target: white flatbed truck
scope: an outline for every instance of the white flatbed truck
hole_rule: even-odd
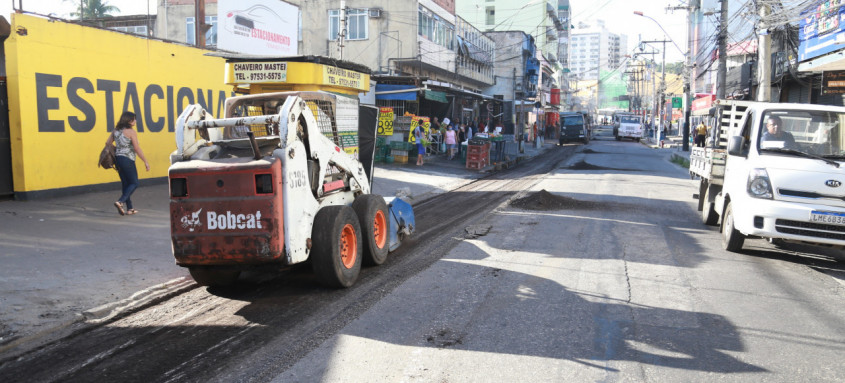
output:
[[[722,243],[725,249],[736,252],[741,250],[746,237],[752,236],[765,238],[772,242],[799,242],[815,245],[845,247],[845,168],[841,167],[845,158],[845,108],[808,104],[765,103],[745,101],[717,100],[713,112],[717,122],[707,140],[707,148],[693,148],[690,154],[690,176],[699,178],[698,208],[702,213],[702,222],[713,226],[721,221]],[[773,125],[783,133],[772,134]]]

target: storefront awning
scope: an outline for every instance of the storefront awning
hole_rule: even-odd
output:
[[[444,103],[448,103],[445,92],[426,90],[425,93],[425,99],[437,102]]]
[[[391,100],[414,101],[417,99],[417,92],[418,88],[412,85],[381,84],[376,84],[376,100]]]

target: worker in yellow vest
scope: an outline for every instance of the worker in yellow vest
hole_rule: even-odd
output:
[[[699,147],[705,147],[707,130],[708,130],[706,126],[705,126],[703,122],[702,122],[696,127],[695,132],[696,133],[695,140],[695,144]]]

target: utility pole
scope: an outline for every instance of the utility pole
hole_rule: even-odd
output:
[[[758,12],[760,16],[760,21],[758,32],[758,87],[756,101],[769,102],[771,97],[771,66],[770,61],[771,53],[771,38],[769,33],[767,20],[771,14],[771,10],[770,6],[758,1]]]
[[[339,52],[339,56],[340,60],[343,60],[344,39],[346,34],[346,4],[345,0],[340,0],[340,10],[339,21],[338,40],[339,42],[338,46]]]
[[[666,55],[666,43],[672,41],[668,40],[659,40],[655,41],[641,41],[642,44],[655,43],[663,43],[662,58],[663,61],[662,66],[661,84],[659,90],[660,93],[659,104],[656,103],[658,102],[657,95],[657,90],[655,90],[655,99],[656,107],[653,116],[659,117],[659,126],[662,130],[664,126],[665,102],[665,92],[666,88],[665,83],[665,69],[666,63],[665,59]],[[658,122],[658,118],[653,118],[654,122]],[[659,135],[657,135],[657,139],[659,142]],[[654,127],[658,127],[656,123]]]
[[[516,91],[516,66],[512,70],[512,120],[514,123],[514,131],[515,139],[519,140],[520,131],[519,118],[519,113],[517,112]]]
[[[719,28],[718,41],[718,50],[719,57],[717,79],[717,99],[724,99],[726,96],[726,75],[727,69],[726,65],[727,59],[727,44],[728,14],[728,0],[721,0],[721,7]]]
[[[195,0],[195,36],[195,43],[198,48],[205,48],[206,44],[205,37],[205,33],[208,29],[205,23],[205,0]]]
[[[692,88],[692,76],[694,76],[692,69],[693,61],[692,63],[693,32],[693,22],[692,13],[697,12],[700,7],[700,0],[690,0],[688,7],[670,7],[666,10],[687,10],[687,22],[689,26],[687,30],[687,49],[684,68],[683,72],[684,76],[684,91],[685,93],[683,103],[683,123],[680,127],[683,131],[683,138],[682,151],[689,151],[690,130],[689,123],[691,111],[690,105],[694,91]]]

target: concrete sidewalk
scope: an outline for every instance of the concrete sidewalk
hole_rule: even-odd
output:
[[[120,314],[189,289],[197,287],[184,268],[176,266],[171,252],[169,214],[169,192],[166,184],[140,187],[133,195],[133,203],[140,213],[130,216],[119,216],[112,204],[120,196],[118,190],[35,201],[0,201],[0,333],[0,360],[85,327],[106,321]],[[423,167],[410,164],[377,164],[373,184],[373,193],[385,196],[401,195],[413,205],[439,194],[450,191],[496,170],[493,165],[479,171],[466,169],[460,160],[448,160],[441,155],[427,158]],[[541,148],[526,147],[521,159],[529,159],[555,146],[548,142]]]

